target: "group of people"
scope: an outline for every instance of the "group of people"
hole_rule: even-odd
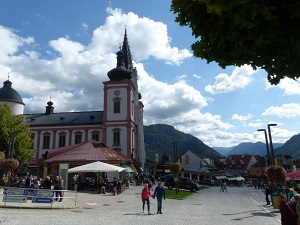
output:
[[[161,182],[158,182],[158,185],[155,189],[153,194],[152,194],[150,189],[149,188],[148,183],[146,183],[145,182],[144,187],[142,190],[141,197],[143,205],[142,203],[143,214],[145,211],[145,204],[147,204],[148,214],[150,214],[150,198],[151,196],[154,200],[156,197],[157,201],[157,214],[162,214],[162,202],[163,198],[165,201],[166,196],[165,189],[162,187]]]
[[[34,179],[32,174],[27,174],[27,176],[25,180],[25,184],[24,187],[26,188],[30,188],[41,189],[39,188],[46,189],[51,189],[53,185],[53,189],[55,190],[55,198],[54,200],[61,202],[63,198],[62,190],[63,190],[64,185],[64,181],[61,176],[56,176],[54,180],[52,180],[50,176],[46,176],[46,179],[44,180],[38,179]]]
[[[280,196],[279,211],[280,209],[281,217],[281,221],[282,225],[300,225],[300,195],[292,189],[291,188],[287,196],[287,197],[284,195]]]

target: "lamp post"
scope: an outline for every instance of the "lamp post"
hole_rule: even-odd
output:
[[[270,165],[272,161],[270,155],[269,147],[267,135],[266,129],[259,129],[256,131],[264,131],[265,139],[267,154],[267,166],[271,166]]]
[[[173,162],[175,163],[178,156],[177,145],[179,142],[180,141],[174,141],[170,143],[173,144],[174,150],[174,157]]]
[[[274,149],[273,148],[272,137],[270,127],[272,126],[276,126],[278,125],[274,123],[272,124],[268,124],[268,130],[270,145],[271,154],[272,158],[272,165],[276,165],[275,164]]]
[[[15,139],[15,135],[20,132],[20,130],[17,130],[13,131],[13,132],[10,137],[10,144],[9,149],[8,158],[13,158],[14,145]]]

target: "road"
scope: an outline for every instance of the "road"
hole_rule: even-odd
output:
[[[247,225],[251,224],[274,225],[280,224],[280,215],[278,211],[269,206],[265,206],[264,194],[259,190],[249,187],[228,187],[228,192],[220,192],[218,187],[213,187],[194,193],[188,198],[184,200],[176,200],[168,199],[163,202],[163,215],[156,214],[156,200],[151,200],[151,215],[142,212],[142,203],[140,199],[141,186],[132,186],[120,195],[114,196],[109,194],[101,195],[94,193],[79,193],[77,202],[80,207],[71,209],[34,209],[12,208],[0,208],[0,225],[24,225],[47,224],[52,225],[57,224],[61,225],[110,224],[124,225],[139,224],[188,225],[194,224],[209,225],[217,224],[228,225]],[[61,203],[55,202],[53,206],[60,204],[67,204],[67,200]]]

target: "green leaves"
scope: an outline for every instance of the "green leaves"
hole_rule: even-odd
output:
[[[173,163],[172,165],[171,163],[170,169],[171,173],[175,175],[177,175],[181,172],[182,168],[182,165],[179,163]]]
[[[259,67],[265,70],[268,74],[268,79],[271,84],[278,84],[285,76],[296,80],[300,75],[300,32],[299,28],[300,20],[300,2],[290,0],[286,1],[234,0],[225,1],[221,0],[204,0],[192,1],[172,0],[171,10],[177,15],[175,21],[182,26],[190,26],[193,35],[197,38],[201,37],[191,46],[195,57],[206,59],[208,63],[214,61],[224,68],[231,65],[240,66],[247,64],[255,68]]]
[[[4,103],[6,104],[0,105],[0,151],[4,152],[6,158],[9,156],[10,144],[11,139],[13,134],[14,138],[14,143],[13,156],[22,164],[28,161],[34,154],[34,150],[30,149],[32,145],[31,132],[29,127],[25,120],[25,117],[21,115],[15,115],[11,113],[10,107],[8,103]]]

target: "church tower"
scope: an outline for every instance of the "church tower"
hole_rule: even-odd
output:
[[[103,142],[108,146],[128,157],[132,159],[144,169],[145,157],[144,137],[143,126],[143,105],[141,99],[141,95],[138,91],[138,77],[136,68],[133,66],[131,54],[127,36],[127,31],[125,30],[124,38],[122,47],[117,53],[117,67],[111,70],[107,74],[110,80],[102,83],[104,84],[104,99],[103,122]]]

